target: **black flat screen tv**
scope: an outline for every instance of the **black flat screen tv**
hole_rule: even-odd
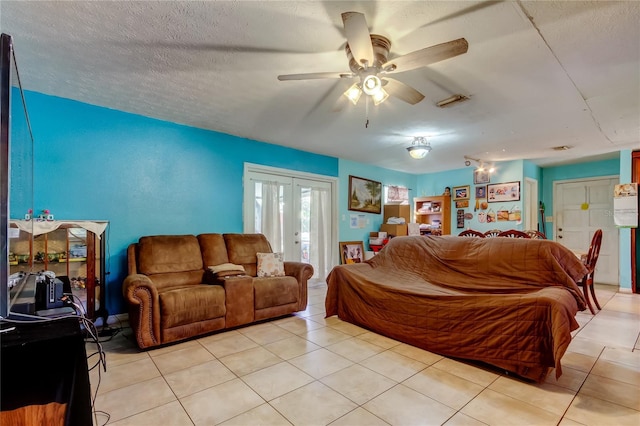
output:
[[[11,312],[12,302],[18,299],[28,277],[32,272],[32,261],[13,270],[9,260],[11,247],[10,241],[16,230],[10,226],[11,217],[24,220],[25,213],[33,210],[33,139],[27,111],[24,92],[20,81],[12,37],[3,33],[0,37],[0,228],[1,232],[0,245],[0,319],[8,317]],[[18,272],[23,279],[17,279]]]

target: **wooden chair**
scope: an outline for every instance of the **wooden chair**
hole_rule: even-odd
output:
[[[525,230],[524,232],[529,235],[530,238],[535,239],[546,239],[546,235],[543,233],[539,231],[535,230]]]
[[[467,237],[474,237],[483,238],[485,237],[484,233],[475,230],[467,229],[469,230],[465,230],[459,233],[458,236]]]
[[[588,253],[584,262],[588,270],[587,274],[583,278],[578,284],[579,286],[583,287],[584,296],[588,307],[593,315],[595,311],[590,301],[589,292],[597,308],[601,311],[601,308],[595,294],[594,285],[594,277],[595,269],[598,258],[602,240],[602,229],[597,229],[592,238]]]
[[[503,231],[499,229],[491,229],[493,230],[489,230],[484,233],[485,238],[489,238],[496,237]]]
[[[526,233],[518,230],[512,229],[511,230],[503,231],[498,234],[498,237],[521,238],[530,238],[530,236]]]

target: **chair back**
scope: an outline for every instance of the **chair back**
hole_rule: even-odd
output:
[[[525,230],[527,231],[523,231],[528,234],[530,238],[535,239],[546,239],[546,235],[543,233],[537,230]]]
[[[595,268],[599,255],[602,239],[602,230],[598,228],[595,232],[592,239],[586,259],[585,264],[589,270],[589,272],[594,272]]]
[[[511,229],[512,230],[503,231],[498,234],[498,237],[520,238],[530,238],[528,234],[519,230]]]
[[[485,238],[497,237],[502,231],[499,229],[491,229],[493,230],[489,230],[484,233]]]
[[[483,238],[485,237],[484,233],[474,230],[468,229],[459,233],[458,236],[467,237],[474,237]]]

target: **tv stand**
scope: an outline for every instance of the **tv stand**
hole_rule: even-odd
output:
[[[92,425],[91,393],[84,340],[77,317],[66,317],[52,320],[22,322],[0,321],[0,329],[6,331],[0,334],[1,349],[0,366],[2,380],[0,382],[0,424]]]

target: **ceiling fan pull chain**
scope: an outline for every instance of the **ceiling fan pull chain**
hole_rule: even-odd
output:
[[[369,97],[367,96],[365,100],[365,107],[366,117],[365,128],[368,128],[369,122],[368,114],[369,110]]]

